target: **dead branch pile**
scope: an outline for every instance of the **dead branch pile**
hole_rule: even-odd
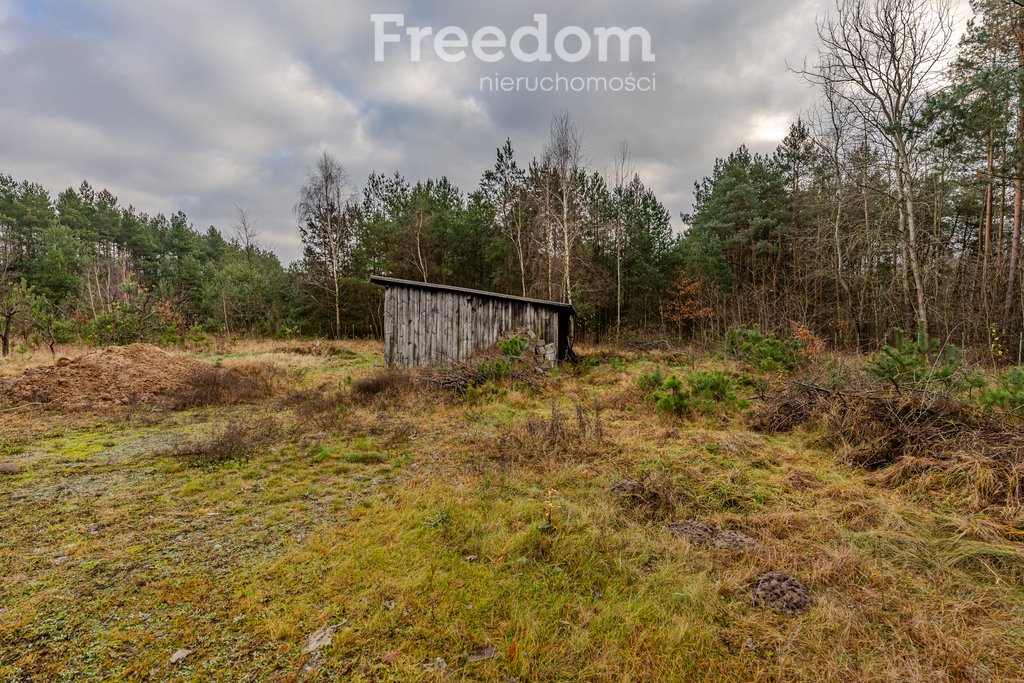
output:
[[[1024,429],[1002,416],[988,414],[975,406],[948,395],[916,391],[895,392],[877,388],[868,390],[832,389],[810,384],[792,383],[783,395],[767,401],[751,415],[753,429],[770,433],[785,432],[799,426],[820,430],[824,444],[843,450],[851,463],[868,471],[884,471],[883,483],[899,485],[909,480],[926,480],[934,486],[937,472],[948,474],[940,479],[946,484],[961,480],[969,481],[975,506],[980,509],[1001,504],[1014,511],[1024,512]]]
[[[469,389],[485,385],[489,382],[506,382],[514,386],[524,386],[534,390],[543,384],[546,376],[543,358],[529,350],[519,357],[510,358],[501,351],[498,344],[478,352],[467,360],[436,369],[424,376],[423,381],[429,385],[456,396],[464,395]]]

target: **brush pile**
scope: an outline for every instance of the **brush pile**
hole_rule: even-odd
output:
[[[751,416],[753,429],[768,433],[787,432],[799,426],[819,431],[822,444],[842,451],[849,462],[868,471],[880,473],[883,483],[897,485],[913,480],[931,487],[968,481],[976,509],[1003,506],[1015,514],[1024,512],[1024,430],[1012,418],[989,413],[952,395],[919,391],[901,391],[869,386],[832,388],[815,384],[794,382],[779,396],[766,401]]]
[[[456,396],[462,396],[475,387],[502,383],[534,389],[540,386],[550,365],[547,359],[545,347],[538,345],[533,337],[525,335],[510,337],[476,353],[469,359],[436,369],[424,379],[426,383]]]

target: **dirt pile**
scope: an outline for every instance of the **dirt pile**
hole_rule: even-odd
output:
[[[642,519],[663,519],[670,518],[680,498],[680,493],[669,475],[664,472],[649,472],[641,479],[628,478],[616,481],[609,487],[609,492],[621,507]]]
[[[771,572],[758,577],[751,585],[753,606],[764,605],[776,611],[792,616],[803,613],[815,605],[817,601],[799,580],[789,575],[778,572]]]
[[[156,401],[181,390],[194,369],[201,366],[199,362],[171,354],[155,346],[146,344],[134,344],[123,347],[107,347],[73,360],[61,359],[51,366],[33,369],[21,376],[0,380],[0,401],[6,400],[15,404],[38,403],[54,408],[69,409]]]
[[[720,529],[700,520],[691,519],[672,523],[667,527],[674,536],[684,538],[696,545],[703,546],[713,546],[721,550],[736,552],[756,551],[761,546],[756,540],[741,532]]]

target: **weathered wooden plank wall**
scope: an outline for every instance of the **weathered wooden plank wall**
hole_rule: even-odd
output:
[[[401,367],[446,365],[463,360],[509,335],[531,329],[539,343],[560,351],[565,343],[560,337],[560,327],[564,322],[557,309],[525,301],[505,300],[459,292],[443,291],[401,286],[388,286],[385,299],[385,361],[390,366]],[[553,351],[550,360],[553,364],[557,359]]]

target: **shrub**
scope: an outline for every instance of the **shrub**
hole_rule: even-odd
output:
[[[531,345],[528,340],[517,336],[512,336],[499,342],[498,346],[500,351],[505,357],[515,359],[519,358],[524,355]]]
[[[498,358],[493,360],[480,362],[477,366],[477,372],[483,377],[485,382],[492,382],[501,380],[510,376],[512,369],[511,364],[503,358]]]
[[[246,459],[260,452],[276,440],[279,433],[279,426],[273,420],[262,420],[258,422],[233,421],[214,429],[208,438],[187,443],[177,448],[173,454],[188,461],[191,465],[216,465],[236,460]]]
[[[735,328],[728,331],[726,338],[728,354],[737,359],[765,372],[792,371],[804,362],[805,343],[796,339],[781,340],[771,334],[763,335],[758,328]]]
[[[689,391],[685,390],[683,384],[676,376],[672,375],[662,382],[661,387],[653,391],[648,398],[655,404],[659,411],[679,415],[684,415],[690,413],[692,406],[691,397]]]
[[[182,390],[178,394],[174,408],[181,409],[227,404],[240,404],[272,397],[280,391],[285,383],[286,373],[276,366],[267,363],[228,368],[217,365],[204,365],[191,371]]]
[[[406,371],[394,369],[384,369],[363,377],[353,380],[351,384],[351,393],[354,398],[365,402],[380,397],[396,397],[416,386],[412,374]]]
[[[1001,410],[1007,412],[1024,415],[1024,368],[1017,367],[998,377],[996,386],[985,389],[981,395],[981,402],[986,408]]]
[[[651,372],[642,374],[637,380],[637,386],[643,391],[648,393],[653,391],[662,387],[666,379],[660,366],[656,366]]]
[[[964,367],[958,347],[928,337],[922,328],[914,339],[907,338],[902,332],[898,332],[894,344],[873,355],[865,367],[866,372],[891,383],[898,391],[903,385],[919,389],[958,388],[973,382],[962,372]]]
[[[730,411],[746,407],[746,401],[738,398],[736,392],[736,383],[727,375],[719,370],[712,372],[695,372],[688,376],[689,391],[695,410],[711,415],[724,408]]]
[[[529,341],[517,336],[513,336],[498,342],[499,357],[479,361],[476,366],[476,371],[483,383],[489,383],[498,382],[511,377],[522,359],[531,346]]]
[[[136,282],[125,281],[114,292],[115,300],[101,310],[91,319],[81,321],[82,336],[86,341],[98,345],[123,345],[139,342],[148,342],[161,344],[182,344],[187,327],[182,317],[174,308],[171,301],[157,297],[153,291]]]
[[[330,432],[335,430],[341,423],[348,408],[348,393],[340,390],[330,390],[323,387],[318,389],[309,389],[293,391],[282,399],[282,405],[293,410],[297,420],[303,426],[313,428],[321,432]]]
[[[739,399],[736,393],[736,382],[722,371],[707,372],[699,371],[687,376],[685,385],[675,374],[667,378],[661,378],[660,369],[656,372],[641,377],[641,386],[649,391],[647,398],[656,406],[659,411],[680,416],[701,413],[709,416],[724,412],[729,412],[746,407],[746,401]]]

